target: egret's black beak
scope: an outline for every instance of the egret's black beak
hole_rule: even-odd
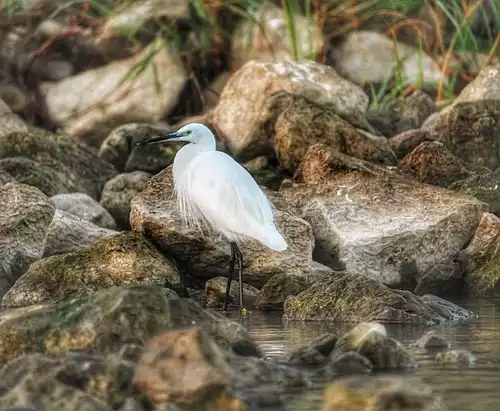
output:
[[[156,144],[160,144],[169,140],[176,138],[181,137],[181,134],[177,132],[173,132],[165,135],[151,138],[140,141],[136,143],[136,146],[149,145]]]

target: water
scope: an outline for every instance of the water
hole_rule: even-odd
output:
[[[456,324],[420,327],[386,325],[389,335],[408,345],[414,342],[429,330],[437,330],[449,339],[453,349],[463,349],[471,351],[476,357],[476,364],[470,369],[444,368],[434,363],[432,356],[419,353],[416,356],[418,367],[412,374],[418,376],[433,389],[434,393],[441,396],[449,410],[468,410],[489,411],[498,410],[500,402],[500,298],[457,303],[469,309],[480,315],[477,319],[469,320]],[[267,356],[282,356],[295,348],[305,345],[324,333],[332,332],[338,335],[352,328],[352,324],[332,323],[283,323],[281,313],[261,313],[254,310],[245,323],[249,332],[258,343]],[[297,398],[291,409],[321,409],[323,398],[323,384],[315,385]]]

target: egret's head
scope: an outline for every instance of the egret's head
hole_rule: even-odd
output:
[[[195,143],[201,143],[209,139],[214,139],[213,134],[208,127],[202,124],[198,123],[192,123],[184,126],[175,132],[166,134],[140,141],[136,145],[140,145],[159,144],[165,142],[175,142],[177,141]]]

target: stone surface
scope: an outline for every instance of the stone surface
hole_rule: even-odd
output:
[[[459,253],[459,260],[465,275],[468,290],[473,294],[482,296],[496,294],[500,293],[500,251],[498,246],[500,242],[500,219],[491,213],[484,213],[475,233],[467,247]]]
[[[7,135],[12,132],[24,132],[29,131],[27,127],[20,117],[13,113],[10,107],[0,98],[0,137]]]
[[[250,60],[293,60],[293,49],[287,22],[287,16],[282,8],[270,3],[256,9],[236,27],[232,34],[230,67],[233,72]],[[298,60],[315,60],[315,56],[321,52],[324,40],[320,29],[306,17],[296,12],[293,17],[296,32],[308,34],[296,37],[297,55]]]
[[[310,285],[306,278],[299,276],[295,276],[283,273],[284,274],[278,274],[270,278],[257,294],[256,305],[259,310],[282,310],[284,302],[289,295],[297,295]]]
[[[48,257],[33,263],[25,274],[20,277],[2,300],[2,304],[8,306],[23,306],[37,304],[56,303],[70,297],[81,297],[109,287],[130,284],[140,284],[161,286],[179,284],[180,276],[176,265],[165,257],[148,241],[139,234],[130,232],[125,232],[99,240],[87,247],[65,254]]]
[[[317,338],[308,345],[306,346],[300,347],[294,350],[287,355],[286,360],[290,364],[303,366],[316,365],[324,363],[333,350],[338,339],[336,335],[332,334],[324,334]]]
[[[423,183],[430,184],[446,188],[455,181],[462,180],[473,174],[465,167],[464,163],[447,150],[443,144],[434,140],[433,142],[423,142],[410,153],[405,156],[399,164],[399,169],[413,177],[418,181]]]
[[[355,351],[370,360],[373,366],[373,370],[379,371],[384,370],[407,369],[415,368],[416,364],[412,357],[402,344],[393,338],[387,336],[386,329],[379,323],[365,323],[359,324],[338,339],[335,346],[335,353]]]
[[[497,215],[500,215],[500,170],[493,171],[485,170],[480,170],[465,179],[454,182],[447,188],[464,194],[473,196],[489,205],[489,211]]]
[[[208,280],[205,284],[206,303],[207,307],[214,307],[221,308],[224,304],[227,281],[227,277],[217,277]],[[256,298],[259,291],[258,289],[250,285],[243,283],[244,302],[245,308],[255,307]],[[240,305],[239,290],[239,282],[233,278],[230,290],[230,299],[229,304]]]
[[[433,395],[432,390],[420,380],[414,377],[404,377],[399,376],[357,376],[340,379],[329,384],[325,390],[322,410],[326,411],[333,410],[351,410],[355,411],[370,410],[427,411],[445,411],[446,409],[440,397]]]
[[[130,203],[133,198],[141,191],[145,188],[147,182],[153,175],[142,171],[135,171],[128,173],[123,173],[116,176],[109,180],[105,185],[101,195],[101,205],[111,213],[115,220],[118,227],[122,229],[130,229],[130,223],[129,221],[131,208]]]
[[[368,98],[361,88],[340,77],[331,67],[313,62],[291,62],[287,61],[275,62],[249,61],[232,75],[221,94],[218,105],[214,109],[212,116],[213,126],[218,135],[227,145],[232,154],[249,159],[271,149],[272,131],[266,123],[272,115],[266,101],[274,92],[283,91],[303,95],[317,103],[324,104],[330,104],[337,114],[352,117],[363,117],[368,105]]]
[[[421,91],[417,90],[409,96],[405,98],[400,98],[392,101],[388,104],[383,106],[371,109],[367,111],[367,120],[386,137],[391,137],[411,129],[417,129],[423,124],[424,120],[437,110],[435,103],[430,96]]]
[[[43,254],[43,257],[71,252],[83,247],[91,244],[105,237],[117,234],[117,231],[97,226],[89,221],[83,220],[76,216],[61,210],[56,210],[53,218],[48,228],[47,237]]]
[[[429,117],[422,127],[429,135],[433,139],[441,141],[454,154],[468,164],[475,166],[482,166],[494,169],[500,166],[500,143],[496,137],[500,132],[500,62],[485,67],[474,80],[469,83],[451,105],[447,106],[434,116]]]
[[[388,323],[430,324],[472,317],[473,313],[448,302],[448,306],[444,307],[436,302],[428,302],[426,296],[418,297],[408,291],[395,290],[365,276],[356,275],[345,272],[336,272],[326,278],[319,281],[296,296],[291,296],[286,299],[284,306],[284,318],[288,320],[301,321],[329,321],[352,322],[368,322],[375,321]]]
[[[275,127],[274,148],[278,159],[282,168],[292,171],[296,170],[310,146],[316,143],[322,143],[337,151],[372,162],[392,165],[396,164],[396,158],[390,149],[386,138],[371,135],[366,132],[359,131],[353,126],[339,116],[329,107],[315,103],[305,97],[295,95],[288,93],[281,93],[281,104],[284,108],[276,120]]]
[[[149,339],[164,332],[191,327],[194,322],[212,336],[217,344],[224,348],[246,355],[261,355],[260,350],[242,326],[215,313],[207,311],[191,299],[180,299],[175,292],[169,289],[153,285],[134,284],[105,289],[84,297],[76,298],[53,305],[46,305],[1,311],[0,316],[0,360],[2,364],[13,359],[32,353],[55,354],[71,350],[78,350],[82,352],[117,353],[127,344],[143,346]]]
[[[55,212],[55,207],[51,200],[35,187],[23,184],[9,183],[0,188],[0,296],[3,296],[14,283],[28,268],[31,263],[42,257],[46,241],[48,228]]]
[[[45,181],[55,178],[51,190],[51,195],[75,191],[84,192],[98,200],[105,183],[117,173],[113,165],[99,158],[96,151],[92,148],[68,136],[48,133],[31,134],[27,133],[11,133],[0,140],[0,159],[23,157],[34,162],[26,168],[29,172],[19,171],[26,178],[31,178],[30,174],[35,172],[37,168],[41,169],[42,177],[34,176],[35,181],[28,183],[33,184],[37,179]]]
[[[67,194],[59,194],[52,197],[51,198],[57,209],[65,211],[74,215],[82,219],[93,223],[100,227],[112,229],[116,229],[116,224],[111,214],[94,199],[87,194],[83,193],[69,193]]]
[[[192,277],[209,278],[228,275],[230,248],[227,240],[209,230],[204,237],[194,228],[188,228],[184,226],[178,212],[174,195],[171,168],[168,168],[150,179],[145,189],[132,200],[130,222],[134,231],[141,232],[161,249],[173,256],[185,272]],[[283,273],[302,275],[309,275],[311,271],[312,252],[314,244],[310,225],[296,215],[284,205],[280,203],[280,197],[277,193],[269,200],[274,204],[277,227],[288,243],[288,249],[282,252],[273,251],[258,243],[249,242],[241,247],[244,260],[243,281],[256,287],[262,287],[274,274]]]
[[[422,84],[437,85],[441,78],[441,71],[438,65],[431,57],[414,47],[401,43],[396,42],[384,34],[373,31],[356,30],[350,32],[338,46],[333,49],[332,58],[335,69],[346,78],[358,84],[383,83],[389,80],[392,76],[396,75],[410,84]],[[444,76],[444,84],[448,83],[448,77]]]
[[[412,129],[403,132],[392,137],[388,139],[389,145],[399,160],[416,148],[417,146],[426,141],[432,141],[429,137],[428,133],[422,130],[418,129]]]
[[[168,110],[174,107],[185,84],[187,76],[178,54],[169,48],[161,41],[154,41],[140,52],[127,59],[114,61],[95,69],[90,69],[55,83],[42,83],[40,87],[41,96],[44,100],[49,117],[57,125],[63,127],[68,134],[81,137],[98,148],[103,139],[116,126],[127,122],[152,121],[159,121]],[[137,64],[152,55],[151,64],[147,65],[144,70],[139,71],[131,78],[125,77]],[[157,92],[158,85],[162,92]]]
[[[299,215],[311,224],[315,237],[314,259],[335,269],[346,269],[350,272],[376,279],[392,287],[413,290],[425,286],[432,280],[432,290],[449,289],[449,280],[455,280],[454,271],[441,269],[440,283],[427,275],[437,266],[451,268],[458,253],[469,241],[475,230],[483,212],[487,210],[487,205],[470,196],[404,179],[385,169],[347,156],[337,156],[336,167],[329,171],[328,181],[317,184],[293,184],[281,187],[280,192],[285,199],[299,210]]]

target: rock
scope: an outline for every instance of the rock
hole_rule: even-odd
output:
[[[367,111],[367,120],[386,137],[392,137],[403,132],[413,129],[417,129],[423,124],[424,120],[437,110],[436,105],[429,95],[418,90],[407,97],[394,100],[388,104],[381,107],[374,108]]]
[[[284,303],[284,318],[293,321],[330,321],[353,322],[368,322],[375,321],[386,323],[432,324],[460,318],[470,318],[473,314],[451,303],[447,310],[440,310],[429,304],[424,297],[418,297],[408,291],[394,290],[376,281],[365,276],[354,275],[346,272],[337,272],[311,286],[296,296],[289,296]],[[451,311],[453,307],[457,307],[455,311]]]
[[[389,146],[393,152],[394,152],[398,159],[401,159],[417,147],[417,146],[426,141],[431,141],[429,138],[428,133],[419,129],[414,129],[405,131],[392,137],[388,139]]]
[[[467,288],[472,294],[480,296],[494,295],[500,293],[500,251],[497,246],[500,241],[500,219],[496,216],[490,213],[484,213],[473,237],[465,249],[460,252],[458,258],[463,269],[465,276]]]
[[[20,277],[2,300],[2,304],[11,307],[37,304],[56,303],[70,297],[84,296],[105,288],[127,284],[140,284],[165,286],[165,284],[174,285],[180,283],[180,276],[176,266],[138,233],[127,232],[104,238],[84,248],[65,254],[48,257],[33,263],[25,274]]]
[[[114,229],[116,228],[116,224],[111,214],[94,199],[87,194],[83,193],[70,193],[66,194],[60,194],[50,197],[57,209],[70,213],[82,219],[93,223],[98,226],[105,228]]]
[[[151,337],[168,331],[188,327],[194,322],[214,338],[217,344],[226,349],[230,349],[243,355],[262,355],[259,349],[242,326],[219,315],[205,310],[191,299],[180,299],[175,292],[169,289],[153,285],[135,284],[108,288],[87,296],[71,299],[57,304],[2,311],[0,315],[0,362],[4,363],[13,359],[32,353],[55,354],[73,349],[82,352],[117,353],[127,344],[143,346]]]
[[[440,141],[455,155],[464,161],[467,165],[485,167],[494,169],[500,166],[500,144],[496,137],[500,131],[500,62],[485,67],[474,80],[469,83],[451,105],[447,106],[434,116],[429,117],[421,128],[429,134],[430,138]]]
[[[0,81],[0,98],[13,112],[17,113],[21,113],[26,110],[30,102],[29,98],[25,92],[21,88],[14,84],[8,79]],[[23,123],[21,120],[19,124]],[[7,109],[5,111],[7,114]],[[0,111],[3,111],[1,108]]]
[[[355,411],[370,410],[385,410],[414,411],[418,410],[427,411],[442,411],[446,410],[441,398],[433,395],[431,389],[417,378],[403,377],[399,376],[359,376],[344,378],[331,383],[325,388],[322,410],[351,410]]]
[[[324,363],[332,351],[338,339],[336,335],[332,334],[325,334],[316,339],[310,344],[308,346],[300,347],[292,351],[287,357],[286,361],[293,365],[302,365],[300,366],[316,365]]]
[[[56,210],[53,218],[48,228],[47,237],[43,257],[48,257],[53,255],[71,252],[83,247],[91,244],[105,237],[118,234],[117,231],[100,227],[88,221],[80,219],[79,217],[61,210]]]
[[[205,285],[206,303],[208,307],[214,307],[221,308],[224,304],[227,281],[227,277],[217,277],[208,280]],[[259,291],[258,289],[250,285],[243,283],[244,302],[246,308],[255,307],[256,297]],[[230,303],[236,305],[240,305],[239,296],[239,282],[233,278],[230,290]]]
[[[204,238],[193,228],[186,228],[183,224],[177,209],[176,201],[174,197],[171,166],[149,180],[145,189],[132,200],[130,222],[134,231],[143,233],[168,254],[173,256],[185,272],[194,277],[209,278],[227,276],[230,253],[228,240],[210,230]],[[288,244],[288,249],[282,252],[273,251],[260,244],[250,242],[241,247],[244,260],[243,278],[246,283],[258,288],[263,286],[272,276],[281,273],[300,275],[307,275],[311,272],[312,250],[314,246],[311,229],[308,223],[298,217],[284,205],[279,203],[280,196],[276,193],[277,200],[269,198],[275,208],[274,212],[278,229],[283,235]]]
[[[490,212],[500,216],[500,170],[492,171],[487,170],[483,171],[481,170],[469,176],[468,178],[453,182],[448,188],[457,192],[472,196],[488,204]]]
[[[0,171],[0,187],[8,183],[13,183],[17,181],[8,173],[6,172]],[[1,163],[1,159],[0,161]]]
[[[23,184],[13,183],[8,183],[0,187],[0,243],[0,297],[4,295],[12,285],[28,268],[31,263],[41,258],[44,250],[48,228],[55,212],[55,207],[51,200],[35,187]]]
[[[117,174],[114,167],[109,163],[99,158],[94,149],[67,136],[47,133],[32,134],[28,133],[12,133],[0,139],[0,159],[23,157],[36,163],[22,167],[31,173],[36,169],[42,169],[41,177],[34,176],[35,181],[40,179],[45,181],[55,178],[51,190],[51,195],[73,191],[84,192],[95,199],[99,199],[104,183]],[[12,176],[17,180],[16,175]]]
[[[282,168],[292,171],[296,170],[310,146],[316,143],[322,143],[336,151],[371,162],[392,165],[396,164],[396,158],[390,149],[386,138],[373,136],[359,131],[329,108],[313,102],[305,97],[282,93],[283,99],[290,100],[275,122],[275,131],[274,146],[276,154]]]
[[[430,184],[446,188],[455,181],[464,179],[468,177],[472,174],[465,166],[462,161],[449,152],[443,144],[436,141],[424,142],[403,158],[399,164],[400,170],[407,173],[418,181],[423,183]]]
[[[257,294],[256,305],[259,310],[282,310],[285,299],[291,295],[296,295],[306,289],[309,283],[304,277],[291,275],[283,273],[284,274],[278,274],[270,278]]]
[[[252,176],[259,185],[264,186],[272,190],[277,191],[282,183],[284,176],[283,170],[271,164],[267,157],[263,156],[259,156],[255,158],[246,162],[242,165]]]
[[[271,3],[259,7],[254,11],[237,26],[232,35],[231,48],[231,59],[230,64],[231,70],[235,71],[250,60],[274,60],[279,61],[288,60],[314,60],[323,48],[323,37],[321,31],[306,17],[298,13],[294,14],[293,19],[296,33],[308,33],[304,36],[298,36],[295,40],[297,54],[295,59],[287,21],[288,17],[283,9]]]
[[[436,362],[441,364],[447,366],[451,365],[461,367],[470,367],[474,366],[476,361],[476,357],[470,352],[466,350],[450,350],[446,351],[437,353],[435,358]]]
[[[99,147],[105,136],[117,126],[126,122],[159,121],[167,112],[174,107],[187,79],[185,71],[178,54],[171,50],[161,41],[155,41],[138,54],[126,59],[114,61],[98,68],[88,70],[54,83],[45,82],[40,85],[41,96],[44,100],[50,119],[57,125],[63,127],[68,134],[82,138],[92,145]],[[151,58],[143,69],[137,71],[137,65],[147,59]],[[135,67],[135,73],[129,74]],[[156,90],[161,89],[161,94]]]
[[[355,351],[349,351],[343,352],[334,355],[323,371],[327,375],[332,377],[345,376],[351,376],[355,374],[368,374],[372,372],[373,366],[369,359]]]
[[[361,88],[340,77],[331,67],[313,62],[291,62],[287,61],[275,62],[249,61],[232,75],[220,96],[219,102],[212,114],[212,122],[214,129],[233,155],[243,158],[249,159],[271,150],[272,136],[272,126],[268,120],[273,118],[273,108],[269,106],[268,98],[273,94],[280,91],[302,95],[319,104],[330,104],[332,108],[337,114],[352,117],[363,117],[368,105],[368,98]]]
[[[333,65],[341,75],[357,84],[362,85],[373,83],[385,83],[393,76],[397,76],[409,84],[437,85],[443,75],[438,65],[431,57],[414,47],[394,41],[383,34],[373,31],[356,30],[349,33],[340,45],[333,49],[332,53]],[[444,85],[448,83],[448,77],[444,76]]]
[[[130,224],[129,219],[131,210],[130,205],[131,200],[141,191],[145,188],[147,182],[153,175],[142,171],[135,171],[130,173],[123,173],[114,177],[106,183],[102,192],[100,204],[109,211],[114,218],[118,227],[125,230],[130,229]]]
[[[49,358],[39,354],[32,354],[23,356],[8,363],[0,372],[3,385],[3,392],[0,398],[0,408],[5,409],[11,407],[35,407],[39,410],[52,409],[110,411],[114,409],[119,409],[130,400],[134,400],[140,407],[145,401],[140,394],[132,392],[129,387],[134,371],[134,364],[121,354],[104,356],[98,354],[62,353]],[[15,408],[19,410],[28,408]]]
[[[415,344],[416,346],[422,349],[428,350],[432,350],[443,349],[445,350],[449,348],[450,344],[447,339],[436,331],[427,331]]]
[[[120,126],[114,129],[106,138],[101,145],[99,151],[99,157],[109,162],[115,166],[118,171],[123,172],[131,172],[137,170],[141,170],[150,173],[157,173],[172,164],[177,150],[182,147],[183,143],[171,143],[163,145],[158,145],[136,146],[137,142],[152,137],[161,133],[167,133],[175,130],[168,127],[163,127],[146,123],[128,123]]]
[[[185,408],[224,410],[237,410],[248,409],[249,402],[254,402],[260,396],[256,393],[267,385],[272,385],[275,389],[274,395],[279,397],[279,391],[293,384],[303,385],[304,381],[298,373],[260,359],[228,355],[218,347],[210,336],[198,327],[186,330],[169,332],[151,340],[141,356],[133,381],[137,390],[145,393],[157,409],[167,409],[172,405]],[[249,397],[249,389],[253,391],[253,401]]]
[[[456,322],[461,320],[473,318],[477,317],[474,313],[451,302],[437,296],[430,294],[426,294],[419,297],[421,301],[428,305],[429,308],[431,309],[447,321]]]
[[[14,114],[9,106],[0,98],[0,137],[3,137],[13,132],[25,132],[29,130],[26,125],[21,118]]]
[[[387,336],[385,327],[377,323],[361,323],[339,338],[335,346],[335,353],[355,351],[370,360],[373,365],[373,369],[378,371],[383,370],[408,369],[416,367],[416,365],[412,357],[400,342],[392,338]]]
[[[388,170],[357,159],[336,155],[335,168],[329,169],[328,181],[315,184],[294,184],[281,187],[280,193],[288,203],[298,211],[300,216],[311,224],[315,237],[314,259],[333,268],[373,278],[393,287],[414,290],[418,287],[425,290],[426,282],[433,280],[432,289],[449,288],[448,280],[453,278],[453,271],[437,285],[436,279],[425,276],[432,268],[441,264],[452,264],[459,251],[467,244],[475,230],[483,212],[487,211],[487,205],[472,197],[405,179]]]

